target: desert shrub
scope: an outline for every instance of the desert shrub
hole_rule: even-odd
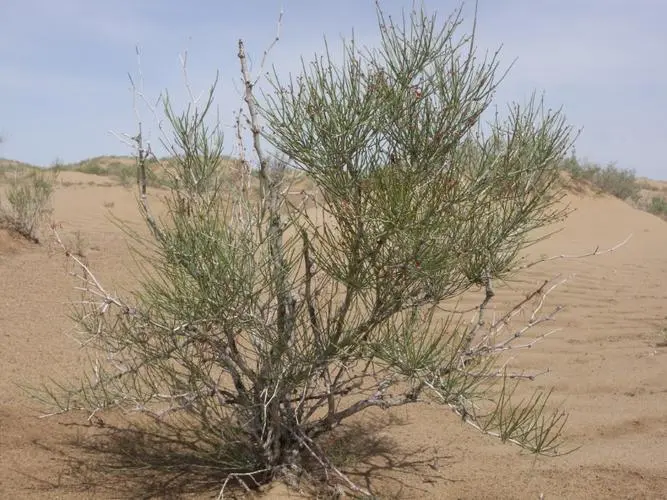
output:
[[[638,185],[641,190],[655,191],[657,190],[649,181],[643,180],[641,180],[637,182]]]
[[[38,233],[40,226],[51,212],[50,204],[54,188],[55,179],[57,174],[53,171],[46,172],[40,171],[33,171],[22,177],[15,177],[11,180],[6,192],[6,201],[0,204],[0,225],[11,230],[32,241],[39,242]]]
[[[147,169],[147,181],[152,185],[157,187],[168,188],[174,187],[174,181],[167,173],[163,174],[160,173],[154,169]]]
[[[517,401],[512,396],[521,377],[499,368],[502,354],[532,330],[537,340],[548,334],[539,330],[558,311],[541,312],[551,286],[545,283],[505,314],[493,319],[486,312],[496,293],[495,284],[516,274],[522,250],[533,242],[533,231],[565,217],[559,185],[561,159],[570,146],[570,130],[559,113],[545,110],[538,101],[509,106],[508,116],[482,128],[477,127],[497,88],[497,59],[477,59],[471,37],[456,38],[460,16],[440,25],[436,18],[415,11],[405,25],[393,23],[378,10],[381,42],[377,50],[360,53],[352,41],[345,45],[346,61],[337,65],[327,56],[315,60],[296,81],[282,82],[276,78],[262,105],[256,100],[242,41],[239,46],[247,109],[258,167],[255,180],[248,169],[240,182],[230,186],[220,125],[209,125],[215,84],[205,102],[177,113],[166,97],[164,112],[173,134],[165,170],[172,182],[163,216],[154,217],[146,200],[146,152],[139,132],[136,138],[141,210],[151,235],[145,238],[128,229],[144,267],[136,295],[123,298],[106,290],[75,255],[68,254],[80,268],[87,294],[75,310],[85,346],[102,352],[82,381],[46,390],[59,410],[85,409],[98,417],[116,408],[150,417],[152,436],[159,436],[183,462],[225,474],[224,488],[231,479],[250,486],[283,475],[316,474],[364,493],[333,465],[321,439],[361,411],[430,402],[453,410],[476,428],[539,454],[558,454],[566,416],[559,410],[547,410],[548,392]],[[284,157],[318,187],[318,200],[288,201]],[[442,314],[442,308],[470,290],[481,294],[474,322],[467,323],[458,313]],[[524,308],[533,308],[528,324],[515,326]],[[269,158],[262,145],[266,139],[277,153]]]
[[[135,183],[137,178],[136,173],[136,166],[127,164],[120,162],[113,162],[108,165],[107,170],[109,175],[115,176],[124,187],[128,187]]]
[[[593,177],[593,184],[603,191],[623,200],[636,200],[641,189],[637,181],[636,176],[634,171],[627,169],[620,169],[613,165],[609,165],[604,168],[598,170]]]
[[[108,170],[98,163],[94,161],[86,161],[79,165],[78,170],[83,173],[102,176],[108,175]]]
[[[571,179],[576,182],[581,182],[583,181],[592,183],[594,179],[599,173],[601,169],[599,166],[588,163],[582,163],[573,155],[563,160],[561,167],[570,174]]]
[[[663,217],[667,217],[667,200],[660,196],[652,196],[651,200],[646,209],[649,213]]]
[[[571,156],[561,162],[561,168],[570,174],[571,179],[575,182],[586,182],[603,192],[614,196],[623,200],[637,200],[641,189],[641,186],[637,179],[634,171],[629,169],[621,169],[612,164],[605,167],[592,163],[583,163],[573,156]]]
[[[54,172],[59,173],[65,170],[66,170],[66,165],[63,160],[59,157],[56,157],[52,162],[50,166],[49,167],[50,170]]]
[[[118,179],[122,186],[129,187],[137,183],[137,170],[136,165],[130,165],[119,162],[113,162],[108,165],[104,175],[108,175]],[[168,186],[168,180],[159,176],[151,166],[156,164],[153,162],[147,162],[146,175],[149,184],[156,187],[163,187]]]

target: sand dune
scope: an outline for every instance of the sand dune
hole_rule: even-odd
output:
[[[562,458],[536,460],[515,448],[478,434],[444,409],[430,406],[367,414],[364,419],[378,428],[377,439],[391,450],[392,463],[380,454],[368,460],[374,465],[372,479],[382,492],[402,491],[404,498],[533,498],[660,498],[667,498],[667,348],[659,347],[660,331],[667,326],[667,223],[606,196],[572,195],[567,199],[576,210],[558,234],[531,249],[531,255],[579,254],[613,246],[632,233],[631,241],[615,252],[585,259],[557,260],[522,274],[507,286],[509,298],[526,292],[546,277],[562,272],[570,281],[551,296],[548,303],[565,305],[555,324],[563,329],[516,358],[513,366],[529,369],[550,368],[550,372],[533,383],[535,387],[555,387],[555,396],[571,412],[567,436],[579,450]],[[67,273],[64,259],[57,249],[20,242],[5,232],[0,234],[0,498],[115,498],[120,494],[110,484],[73,484],[84,480],[73,476],[62,455],[77,452],[64,443],[87,431],[63,425],[79,417],[36,419],[39,409],[16,384],[37,384],[41,379],[78,371],[85,357],[67,333],[72,327],[65,303],[77,297]],[[132,274],[127,266],[128,250],[121,231],[109,221],[109,213],[138,223],[134,192],[102,178],[68,171],[62,174],[55,198],[55,218],[68,238],[79,238],[90,263],[104,282],[121,289],[132,285]],[[269,497],[290,497],[280,485],[271,489]]]

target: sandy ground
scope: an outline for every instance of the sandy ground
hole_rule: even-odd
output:
[[[560,233],[530,251],[535,255],[578,254],[609,247],[633,234],[632,240],[616,252],[585,259],[553,261],[509,284],[508,296],[526,293],[544,278],[560,272],[571,280],[550,298],[550,305],[565,305],[555,324],[563,329],[516,358],[514,367],[551,370],[532,384],[536,387],[555,387],[555,397],[571,413],[566,433],[570,443],[581,448],[569,455],[553,459],[535,459],[515,448],[479,434],[443,408],[424,406],[368,414],[356,424],[365,426],[357,439],[359,482],[369,481],[378,494],[403,498],[604,498],[667,498],[667,347],[660,347],[662,329],[667,328],[667,223],[612,198],[574,195],[568,199],[576,210]],[[39,419],[39,408],[20,387],[78,371],[86,358],[68,334],[73,326],[67,315],[67,301],[77,298],[73,281],[67,276],[64,257],[49,245],[33,246],[0,232],[0,498],[180,498],[177,487],[160,491],[124,488],[121,480],[94,474],[93,458],[70,443],[81,442],[96,429],[67,425],[86,419],[77,415]],[[132,190],[110,185],[107,179],[69,172],[62,175],[55,199],[55,216],[67,238],[76,238],[77,230],[89,262],[104,282],[121,289],[132,286],[132,274],[127,265],[127,246],[120,231],[109,220],[108,213],[139,222]],[[268,489],[267,498],[296,498],[280,485]],[[214,498],[218,490],[211,488],[196,497]]]

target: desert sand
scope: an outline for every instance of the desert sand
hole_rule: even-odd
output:
[[[518,353],[513,366],[535,370],[550,369],[530,386],[555,389],[554,396],[570,413],[566,434],[569,444],[581,448],[561,458],[535,458],[510,445],[478,433],[446,409],[435,406],[416,406],[388,412],[370,412],[355,423],[364,427],[365,441],[357,443],[358,463],[348,468],[355,479],[365,485],[367,480],[379,494],[404,498],[489,498],[528,499],[667,498],[667,349],[664,345],[667,322],[667,223],[608,196],[572,193],[567,200],[575,210],[557,234],[529,250],[532,255],[580,254],[611,247],[631,234],[629,242],[614,252],[587,258],[555,260],[524,273],[507,286],[509,297],[528,292],[545,277],[561,273],[570,280],[549,297],[549,304],[565,306],[553,325],[562,329],[529,350]],[[79,373],[86,356],[69,335],[74,325],[68,317],[68,301],[78,299],[61,250],[48,243],[33,245],[0,231],[0,499],[164,498],[212,498],[218,489],[182,494],[176,484],[160,491],[95,472],[95,460],[75,446],[100,429],[67,425],[72,422],[85,423],[85,414],[39,418],[42,408],[27,397],[20,385],[36,385],[47,378]],[[105,178],[73,172],[62,173],[54,198],[54,216],[65,238],[78,239],[93,270],[108,286],[131,290],[133,280],[126,239],[109,218],[109,212],[140,225],[134,191]],[[283,485],[267,487],[266,498],[296,498]]]

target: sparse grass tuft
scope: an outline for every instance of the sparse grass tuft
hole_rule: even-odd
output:
[[[656,343],[656,347],[667,347],[667,327],[663,327],[659,332],[658,335],[658,339]]]
[[[80,230],[76,230],[72,236],[70,241],[69,250],[71,252],[76,256],[86,260],[87,256],[87,252],[86,250],[88,245],[86,240]]]
[[[0,226],[10,230],[34,242],[39,244],[38,232],[41,225],[52,211],[50,205],[57,173],[53,171],[33,171],[21,177],[17,175],[12,179],[6,193],[6,202],[0,202]]]

